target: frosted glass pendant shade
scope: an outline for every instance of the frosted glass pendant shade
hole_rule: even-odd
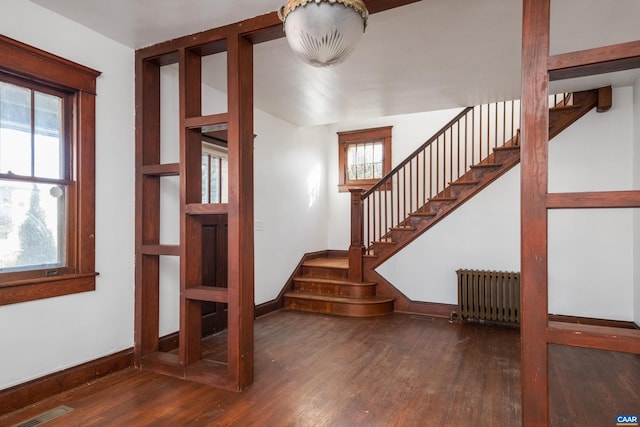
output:
[[[331,66],[342,62],[355,48],[366,28],[368,13],[362,0],[289,0],[280,12],[281,18],[284,22],[284,28],[287,40],[294,53],[308,64],[319,67]]]

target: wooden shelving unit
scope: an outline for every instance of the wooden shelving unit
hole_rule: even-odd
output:
[[[273,12],[264,16],[142,49],[136,52],[136,268],[135,356],[136,365],[141,368],[234,390],[242,390],[253,382],[253,323],[254,309],[253,286],[253,42],[281,37],[281,22]],[[227,127],[229,199],[225,204],[201,204],[201,150],[203,129],[222,126]],[[171,352],[159,352],[159,306],[160,256],[178,257],[180,261],[180,322],[178,335],[179,347]],[[161,85],[160,68],[176,62],[179,70],[179,99],[180,159],[178,163],[160,164]],[[202,57],[220,53],[227,54],[227,87],[228,111],[222,114],[202,115]],[[180,241],[178,245],[165,245],[160,240],[160,181],[167,176],[178,176],[180,180]],[[206,360],[202,355],[203,307],[212,305],[227,318],[223,322],[227,329],[226,361]],[[209,240],[216,242],[206,250],[202,246]],[[216,266],[213,272],[207,271],[213,262]],[[216,254],[214,260],[208,258],[211,252]]]

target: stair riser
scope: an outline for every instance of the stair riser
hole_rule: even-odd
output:
[[[498,150],[494,152],[495,156],[495,161],[498,163],[503,163],[511,160],[515,157],[519,157],[519,150]]]
[[[421,229],[425,226],[423,225],[426,224],[431,223],[435,217],[435,216],[426,217],[412,216],[409,220],[411,226],[417,228]],[[411,234],[415,234],[416,232],[415,231]]]
[[[323,267],[307,266],[303,266],[302,271],[303,276],[306,277],[322,278],[331,279],[341,279],[346,280],[348,277],[348,270],[344,269],[338,269]]]
[[[466,185],[458,185],[452,186],[451,191],[452,197],[457,197],[461,194],[467,191],[475,186],[474,184],[470,184]]]
[[[396,242],[403,239],[407,234],[410,234],[414,232],[412,231],[391,231],[390,234],[391,240],[395,242]]]
[[[294,278],[294,290],[302,292],[310,292],[334,296],[363,297],[375,296],[375,285],[365,286],[357,286],[333,284],[301,282],[296,282]]]
[[[491,173],[492,173],[499,168],[491,167],[481,167],[477,168],[472,168],[473,178],[475,180],[482,180],[482,179],[486,174]]]
[[[350,304],[310,300],[305,300],[293,298],[285,298],[285,307],[292,310],[338,315],[353,317],[368,317],[384,315],[393,312],[393,302],[385,302],[374,304]]]
[[[430,211],[437,214],[438,213],[442,210],[444,209],[448,209],[449,206],[455,203],[455,201],[438,201],[430,200],[428,204]]]

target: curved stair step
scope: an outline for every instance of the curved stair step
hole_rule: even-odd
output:
[[[345,280],[310,277],[293,277],[294,289],[298,292],[305,292],[326,295],[352,297],[365,297],[374,296],[376,292],[376,283],[370,282],[356,282]]]
[[[322,295],[314,293],[293,291],[285,293],[285,307],[294,310],[347,316],[352,317],[367,317],[378,316],[388,314],[393,312],[393,305],[394,299],[385,297],[375,296],[360,298],[337,296]]]

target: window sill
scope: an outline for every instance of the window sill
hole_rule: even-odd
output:
[[[77,293],[91,291],[95,290],[95,278],[99,273],[85,273],[81,274],[71,274],[54,277],[24,280],[2,283],[0,281],[0,306],[5,305],[36,300]]]
[[[379,182],[378,180],[370,180],[372,181],[355,184],[339,184],[338,186],[339,192],[348,192],[352,189],[361,189],[368,192],[371,188]],[[388,183],[383,185],[378,189],[387,191],[391,190],[391,185],[392,184]]]
[[[345,184],[341,184],[339,185],[338,186],[339,192],[348,192],[352,189],[356,189],[359,188],[365,190],[365,191],[372,187],[372,185],[364,185],[350,184],[352,185]]]

